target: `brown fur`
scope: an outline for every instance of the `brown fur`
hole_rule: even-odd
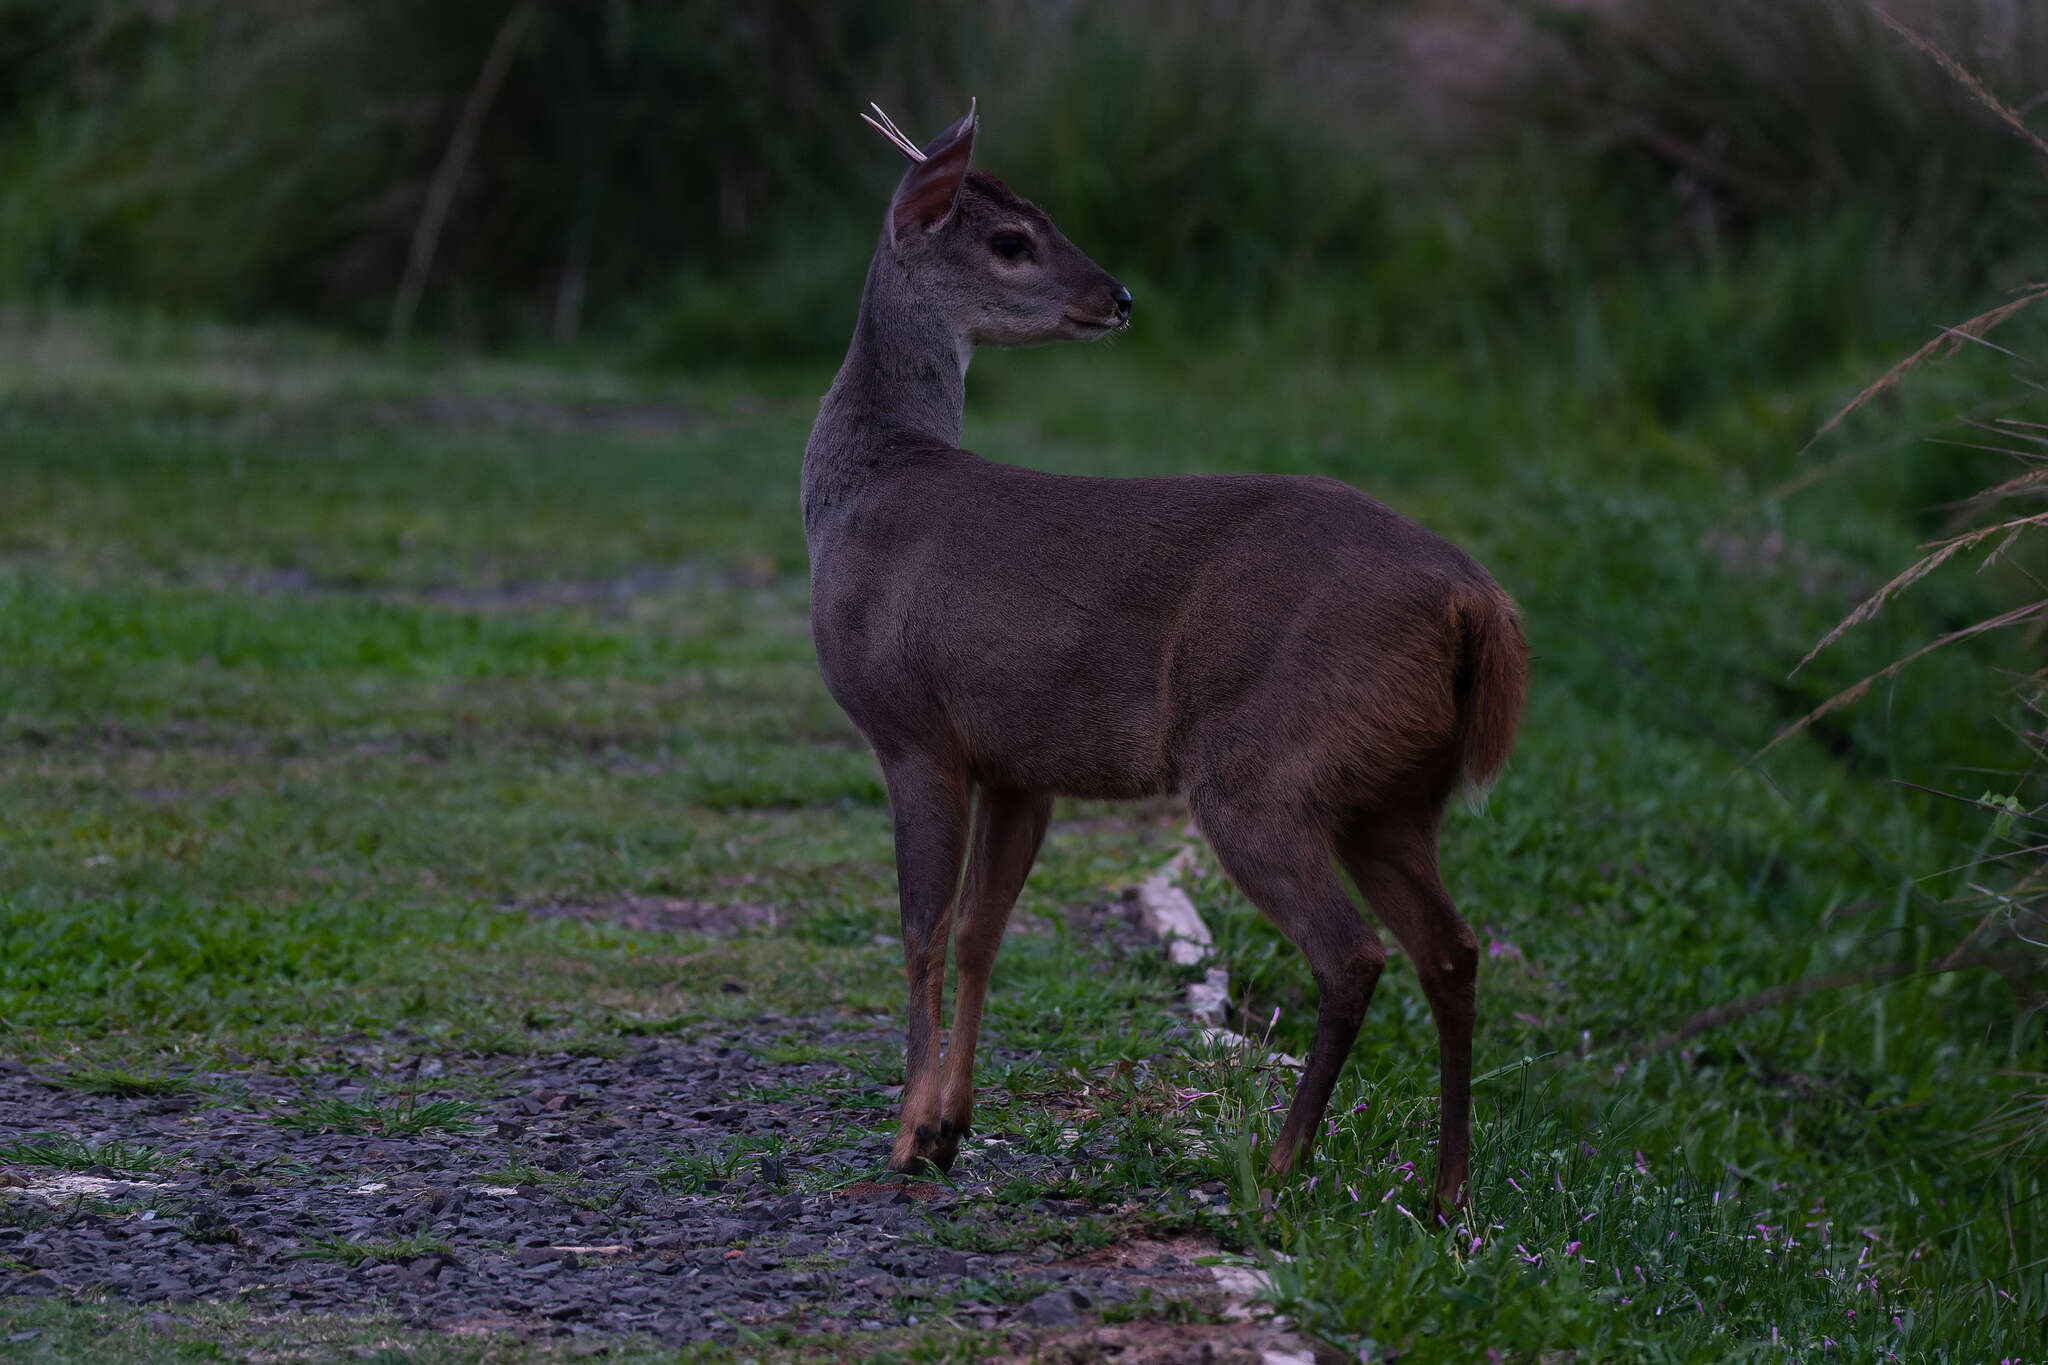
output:
[[[809,438],[803,480],[815,643],[828,688],[874,747],[892,802],[910,1003],[905,1094],[891,1166],[948,1168],[971,1121],[973,1052],[990,966],[1057,795],[1126,798],[1182,791],[1228,875],[1305,954],[1320,994],[1316,1036],[1269,1170],[1285,1176],[1306,1152],[1387,956],[1331,865],[1339,861],[1413,960],[1439,1026],[1444,1111],[1435,1193],[1447,1205],[1462,1199],[1469,1151],[1469,1073],[1478,947],[1437,876],[1437,829],[1445,802],[1464,781],[1486,782],[1505,764],[1522,709],[1528,654],[1512,603],[1475,560],[1425,529],[1336,480],[1256,475],[1101,480],[1053,475],[987,462],[959,448],[965,366],[975,344],[1019,345],[1099,335],[1122,323],[1130,297],[1033,206],[966,164],[975,129],[970,116],[936,138],[897,192],[869,274],[852,345]],[[951,1051],[939,1058],[940,987],[956,906],[959,983]]]

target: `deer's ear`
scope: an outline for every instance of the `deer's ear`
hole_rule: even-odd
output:
[[[892,241],[899,241],[916,232],[929,232],[942,226],[953,213],[967,171],[978,124],[978,117],[971,103],[969,112],[935,137],[923,148],[924,160],[913,165],[900,184],[890,205]]]

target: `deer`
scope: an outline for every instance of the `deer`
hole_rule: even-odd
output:
[[[1059,475],[991,461],[962,449],[966,369],[976,348],[1101,339],[1130,326],[1131,292],[1070,242],[1046,213],[970,163],[979,113],[970,110],[920,148],[875,105],[863,117],[911,161],[887,207],[845,359],[820,404],[800,473],[815,649],[825,687],[873,749],[890,807],[908,998],[904,1086],[889,1168],[909,1174],[950,1171],[973,1120],[975,1052],[993,963],[1058,798],[1132,799],[1179,794],[1226,876],[1304,956],[1318,993],[1313,1039],[1265,1171],[1278,1184],[1304,1163],[1388,956],[1346,889],[1339,865],[1412,962],[1439,1034],[1440,1114],[1432,1199],[1452,1211],[1469,1197],[1471,1066],[1479,948],[1439,875],[1439,823],[1452,795],[1489,786],[1508,761],[1524,707],[1530,655],[1515,604],[1478,562],[1446,540],[1337,479],[1252,473],[1135,478]],[[942,988],[950,941],[958,975],[951,1030],[941,1048]]]

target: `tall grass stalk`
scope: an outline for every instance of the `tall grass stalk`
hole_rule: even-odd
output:
[[[2024,404],[2020,413],[1965,421],[1965,437],[1951,444],[2006,459],[2019,469],[1952,506],[1950,529],[1900,572],[1870,594],[1807,652],[1795,673],[1924,579],[1975,554],[1978,574],[1999,573],[2020,599],[2008,608],[1952,628],[1829,697],[1780,731],[1772,747],[1865,697],[1873,689],[1939,649],[1996,632],[2027,628],[2027,644],[2038,651],[2041,621],[2048,618],[2048,587],[2029,556],[2048,513],[2026,510],[2048,492],[2048,422],[2039,400],[2048,369],[2025,351],[1994,343],[1989,335],[2048,298],[2048,285],[2037,285],[1938,334],[1868,385],[1821,426],[1816,441],[1839,429],[1849,416],[1892,391],[1919,367],[1967,348],[1989,348],[2011,361],[2011,384]],[[2018,750],[2016,767],[1987,775],[1992,783],[1974,797],[1966,790],[1939,793],[1983,812],[1984,836],[1960,863],[1933,875],[1959,884],[1948,901],[1956,937],[1940,954],[1918,964],[1919,971],[1944,972],[1966,963],[1993,966],[2013,988],[2015,1038],[2048,1004],[2048,778],[2048,670],[2037,666],[2004,674],[2008,686],[1986,688],[1987,718],[2010,729]],[[2048,143],[1940,43],[1873,3],[1877,19],[1950,77],[2022,143],[2048,156]],[[1993,1152],[2038,1164],[2048,1153],[2048,1077],[2042,1077],[2036,1094],[2012,1103],[1986,1123],[1980,1136]]]

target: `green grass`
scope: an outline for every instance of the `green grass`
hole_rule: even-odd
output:
[[[150,1174],[169,1170],[176,1164],[175,1158],[141,1145],[123,1141],[94,1142],[60,1134],[29,1133],[0,1140],[0,1164],[15,1164],[79,1171],[102,1167],[122,1172]]]
[[[1468,1229],[1419,1222],[1434,1125],[1434,1035],[1411,973],[1397,957],[1381,986],[1309,1175],[1265,1201],[1250,1172],[1278,1125],[1276,1077],[1167,1040],[1181,978],[1157,956],[1119,957],[1089,933],[1089,910],[1159,862],[1179,829],[1174,813],[1063,805],[997,972],[977,1129],[1059,1157],[1056,1181],[1000,1191],[951,1235],[977,1244],[1083,1247],[1142,1228],[1206,1227],[1271,1269],[1278,1306],[1347,1353],[1415,1360],[1523,1359],[2034,1358],[2048,1305],[2038,1172],[1988,1154],[1979,1126],[2023,1097],[2044,1059],[2038,1024],[1989,973],[1916,976],[1767,1009],[1638,1061],[1635,1050],[1701,1010],[1793,979],[1941,956],[1958,935],[1940,904],[1985,818],[1890,781],[1970,785],[2009,759],[1981,700],[1990,648],[1930,662],[1813,736],[1749,763],[1777,728],[1838,686],[2008,591],[2006,579],[1932,582],[1788,683],[1790,664],[1917,543],[1983,467],[1966,454],[1875,460],[1795,498],[1766,492],[1809,466],[1792,452],[1870,366],[1854,360],[1792,389],[1723,382],[1675,421],[1658,396],[1579,384],[1543,355],[1485,374],[1434,360],[1365,372],[1246,349],[1163,362],[1129,347],[985,358],[972,376],[968,444],[994,457],[1080,473],[1258,469],[1341,475],[1473,548],[1523,603],[1538,663],[1522,748],[1483,812],[1454,811],[1444,838],[1448,882],[1483,939],[1475,1205]],[[324,1067],[347,1040],[405,1034],[403,1050],[614,1050],[633,1036],[721,1028],[771,1012],[860,1023],[901,1013],[887,810],[871,760],[821,688],[811,655],[794,481],[819,371],[657,382],[450,362],[407,369],[291,337],[202,333],[131,337],[108,320],[84,323],[60,370],[18,344],[0,410],[0,1047],[94,1094],[164,1094],[195,1066]],[[1213,875],[1194,885],[1253,1028],[1305,1051],[1314,993],[1296,953]],[[430,1131],[467,1121],[472,1102],[437,1093],[301,1103],[274,1118],[338,1131]],[[641,895],[776,907],[775,924],[682,938],[604,923],[603,906]],[[809,1088],[880,1157],[901,1054],[881,1048]],[[104,1359],[141,1358],[119,1306],[21,1309],[56,1341],[108,1340]],[[1849,437],[1867,441],[1963,405],[1973,379],[1960,361]],[[659,1176],[687,1189],[752,1171],[766,1147],[683,1151]],[[973,1336],[920,1327],[914,1340],[858,1344],[903,1359],[971,1356]],[[177,1340],[256,1350],[249,1324],[192,1317]],[[542,418],[629,402],[673,414],[656,425]],[[435,394],[510,407],[516,422],[447,422]],[[471,1359],[469,1346],[406,1338],[426,1358]],[[820,1340],[734,1349],[835,1358]],[[1090,1216],[1034,1214],[1043,1197],[1091,1202]],[[1211,1211],[1188,1192],[1220,1180],[1233,1203]],[[748,1038],[763,1057],[793,1056],[788,1038]]]
[[[477,1105],[461,1100],[432,1100],[422,1103],[410,1095],[400,1100],[381,1102],[372,1097],[361,1100],[312,1096],[288,1110],[268,1114],[269,1122],[300,1132],[412,1136],[430,1132],[460,1133],[471,1129]]]
[[[55,1079],[65,1087],[87,1094],[125,1098],[141,1098],[183,1094],[198,1088],[191,1077],[150,1068],[86,1065],[75,1067]]]

